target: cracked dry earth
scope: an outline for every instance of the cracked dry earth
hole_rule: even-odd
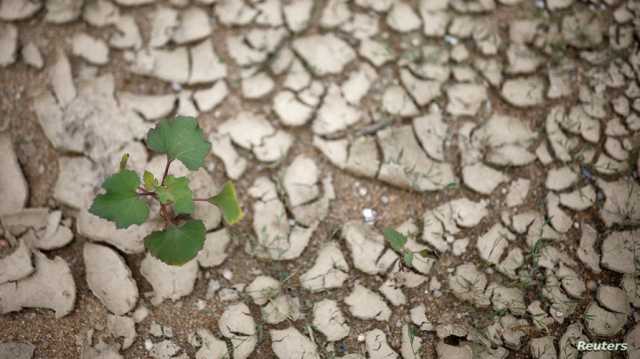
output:
[[[640,118],[640,3],[636,0],[326,0],[0,0],[0,358],[199,358],[372,358],[640,358],[640,187],[638,165]],[[86,212],[103,179],[116,169],[122,152],[131,153],[131,167],[159,174],[164,164],[142,145],[146,131],[162,118],[177,115],[196,116],[214,147],[203,169],[189,175],[198,197],[212,195],[227,178],[235,180],[247,215],[240,226],[223,228],[217,208],[197,206],[196,217],[206,218],[207,242],[196,259],[181,267],[170,267],[145,254],[142,239],[159,225],[157,220],[124,231]],[[407,249],[433,252],[405,267],[381,234],[389,226],[408,236]],[[578,352],[578,341],[628,343],[627,353]],[[173,171],[187,174],[178,164]]]

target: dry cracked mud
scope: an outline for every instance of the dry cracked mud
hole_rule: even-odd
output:
[[[433,358],[640,358],[640,1],[631,0],[0,0],[0,358],[156,358],[278,358],[282,359]],[[156,220],[123,231],[86,211],[104,178],[116,169],[122,152],[128,152],[132,168],[159,174],[164,163],[144,147],[144,135],[159,119],[177,115],[196,116],[213,147],[204,168],[188,175],[198,197],[213,195],[227,178],[236,180],[246,216],[240,226],[224,227],[218,209],[197,205],[196,216],[206,218],[207,241],[200,255],[182,267],[168,266],[144,252],[143,238],[161,224]],[[409,239],[405,247],[418,253],[409,267],[384,239],[383,228],[395,228]],[[579,352],[579,341],[628,343],[627,353]],[[184,175],[189,172],[177,163],[172,170]]]

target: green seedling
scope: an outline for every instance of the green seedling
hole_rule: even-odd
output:
[[[424,249],[420,251],[412,251],[404,247],[408,240],[406,236],[392,228],[386,228],[382,231],[385,238],[389,243],[390,247],[396,252],[402,256],[403,263],[408,267],[412,267],[414,258],[416,254],[424,258],[435,256],[435,253],[428,249]]]
[[[163,175],[159,180],[151,173],[145,170],[141,182],[139,174],[132,170],[127,169],[129,154],[124,154],[121,160],[119,171],[106,179],[101,186],[105,192],[96,196],[88,212],[104,219],[114,222],[117,229],[125,229],[133,225],[141,225],[148,219],[150,210],[148,200],[154,200],[160,202],[160,214],[164,221],[164,229],[153,232],[143,239],[145,247],[153,256],[170,265],[181,265],[193,259],[204,246],[206,231],[203,221],[191,217],[195,209],[194,201],[208,202],[220,208],[225,222],[230,225],[239,222],[244,216],[239,204],[233,182],[227,182],[219,193],[209,198],[194,198],[188,178],[169,175],[170,164],[176,160],[181,161],[188,170],[195,171],[203,166],[205,157],[211,149],[211,144],[206,140],[195,118],[189,117],[177,117],[173,119],[162,120],[147,135],[147,145],[153,152],[165,154],[167,159]]]

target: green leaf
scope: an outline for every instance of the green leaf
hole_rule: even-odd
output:
[[[174,204],[174,207],[176,214],[191,214],[194,210],[193,195],[189,185],[188,179],[185,177],[175,177],[170,175],[166,177],[164,185],[156,188],[159,201],[163,204]]]
[[[143,179],[144,187],[147,191],[153,191],[159,184],[158,180],[157,180],[151,172],[147,171],[145,171],[143,175]]]
[[[140,183],[139,177],[134,171],[128,170],[123,170],[107,178],[102,185],[106,192],[97,196],[89,210],[90,213],[105,219],[115,222],[117,228],[126,228],[134,224],[142,224],[147,219],[149,212],[149,208],[146,202],[138,197],[136,191]]]
[[[405,251],[403,256],[403,260],[406,266],[411,267],[412,265],[413,260],[414,256],[414,253],[410,251]]]
[[[181,161],[189,170],[196,170],[203,165],[206,154],[210,151],[211,145],[204,137],[202,131],[194,117],[177,117],[174,119],[160,121],[158,125],[148,133],[147,142],[148,146],[154,151],[167,154],[168,158],[172,160],[176,159]]]
[[[407,238],[402,234],[392,228],[385,228],[383,231],[383,235],[387,240],[392,248],[396,251],[401,252],[403,248],[407,241]]]
[[[126,169],[127,163],[130,155],[128,154],[130,153],[125,153],[121,158],[119,166],[119,170],[122,171]]]
[[[205,226],[201,220],[191,220],[179,226],[173,226],[161,231],[154,231],[144,239],[144,245],[152,255],[169,265],[181,265],[186,263],[195,257],[202,248],[205,240]]]
[[[221,192],[216,195],[209,198],[208,202],[217,206],[221,209],[225,221],[229,224],[235,224],[243,218],[244,214],[240,206],[237,196],[234,184],[230,182],[226,182]]]

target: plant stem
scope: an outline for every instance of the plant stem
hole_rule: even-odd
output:
[[[143,191],[141,192],[137,192],[137,195],[144,196],[155,196],[156,193],[154,192]]]
[[[169,224],[173,224],[173,221],[167,207],[167,205],[163,204],[161,204],[161,206],[160,211],[164,221],[165,221],[165,229]]]
[[[172,161],[171,159],[167,158],[167,162],[166,165],[161,182],[162,185],[164,185],[166,177],[167,177],[170,165],[171,165]]]
[[[194,201],[207,202],[210,200],[206,198],[193,198],[192,200]]]

